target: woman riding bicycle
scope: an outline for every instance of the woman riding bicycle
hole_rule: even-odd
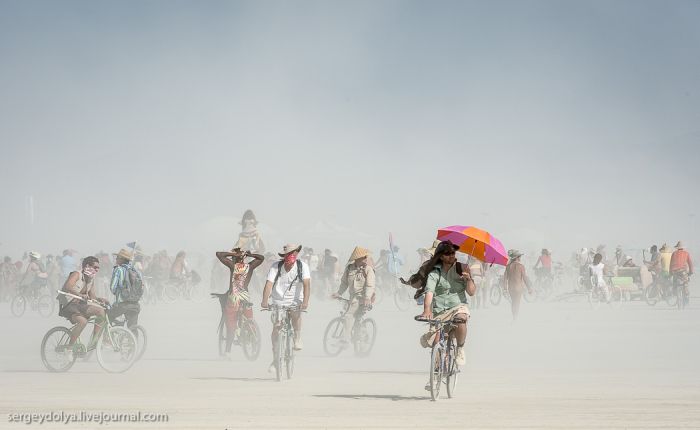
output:
[[[453,335],[457,343],[457,352],[456,361],[458,365],[463,365],[465,361],[463,348],[467,333],[466,323],[470,316],[467,295],[471,296],[475,295],[476,287],[468,267],[462,265],[456,261],[455,251],[460,248],[449,241],[443,241],[437,246],[434,256],[424,265],[428,270],[425,291],[424,309],[420,317],[426,319],[437,319],[443,321],[450,321],[457,320]],[[435,340],[435,331],[431,330],[421,337],[421,346],[426,347],[431,347]]]
[[[70,344],[73,345],[79,337],[86,325],[90,317],[95,316],[96,320],[94,327],[93,338],[93,342],[96,341],[101,327],[100,325],[104,319],[105,313],[104,309],[98,306],[92,305],[87,303],[87,299],[108,303],[106,299],[96,297],[94,290],[94,283],[95,277],[100,267],[99,260],[93,256],[87,256],[82,263],[82,270],[79,272],[71,272],[61,291],[77,296],[81,296],[82,300],[75,298],[69,299],[68,303],[61,307],[59,315],[64,317],[75,325],[71,333]]]
[[[238,314],[241,310],[243,304],[250,302],[248,287],[253,274],[254,269],[261,265],[265,257],[258,254],[252,254],[246,251],[244,252],[239,248],[235,248],[228,252],[217,252],[216,256],[222,264],[229,268],[230,272],[230,279],[228,292],[228,299],[223,310],[226,316],[226,326],[227,330],[225,356],[229,358],[232,344],[234,340],[234,334],[237,328]],[[249,307],[242,310],[245,317],[251,319],[253,318],[252,309]],[[244,261],[246,257],[254,258],[249,264]]]

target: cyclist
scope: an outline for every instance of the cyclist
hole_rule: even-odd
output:
[[[43,265],[40,260],[42,256],[37,252],[32,251],[28,253],[29,259],[29,263],[20,283],[20,288],[28,290],[25,292],[34,296],[38,295],[38,289],[46,284],[48,276]]]
[[[216,256],[220,262],[230,270],[230,275],[229,288],[227,292],[228,298],[224,309],[227,332],[225,354],[226,358],[230,358],[230,352],[232,344],[234,340],[234,334],[237,328],[238,312],[240,312],[241,304],[250,302],[248,287],[255,269],[263,263],[264,257],[258,254],[252,254],[247,251],[243,251],[239,248],[235,248],[228,252],[216,252]],[[243,310],[245,318],[253,319],[252,308],[247,308]],[[244,261],[246,257],[254,258],[249,264]]]
[[[354,250],[350,257],[349,262],[343,273],[338,291],[331,296],[338,299],[347,289],[349,293],[350,299],[347,310],[344,316],[344,324],[343,339],[340,340],[345,344],[349,343],[354,319],[359,319],[364,311],[368,309],[371,305],[375,289],[375,276],[374,269],[367,262],[370,250],[357,246]]]
[[[0,265],[0,301],[4,301],[10,295],[10,290],[14,287],[17,277],[17,268],[13,262],[11,257],[5,256],[3,261]]]
[[[606,302],[610,302],[611,296],[610,291],[606,282],[604,272],[605,266],[602,254],[598,253],[594,257],[592,263],[590,267],[591,276],[595,278],[595,284],[603,293]]]
[[[126,320],[126,325],[132,332],[136,333],[136,327],[138,324],[138,319],[141,308],[139,302],[140,296],[131,295],[131,291],[124,291],[133,286],[138,282],[143,285],[142,273],[135,269],[131,262],[132,258],[132,253],[125,249],[121,249],[115,256],[115,261],[116,265],[113,269],[110,284],[110,290],[115,296],[115,304],[109,311],[109,316],[112,321],[119,316],[124,315]]]
[[[450,321],[455,319],[462,322],[457,322],[454,335],[457,345],[456,363],[464,366],[465,360],[463,349],[467,333],[467,321],[470,317],[467,294],[472,297],[475,293],[476,287],[469,271],[468,267],[462,265],[456,261],[456,250],[460,248],[449,241],[443,241],[437,247],[432,258],[426,264],[433,268],[428,272],[425,288],[424,309],[420,317],[427,319],[438,319],[442,321]],[[435,332],[431,330],[421,337],[421,346],[426,347],[431,347],[435,341]]]
[[[685,248],[682,242],[680,240],[675,247],[676,250],[672,253],[670,264],[670,271],[673,281],[674,286],[683,286],[686,303],[687,305],[689,302],[689,280],[691,275],[693,275],[694,271],[693,263],[690,255]]]
[[[550,251],[547,249],[542,249],[537,261],[533,268],[536,271],[537,277],[540,280],[547,277],[551,277],[552,271],[552,260]]]
[[[189,265],[185,259],[186,255],[185,251],[179,251],[176,256],[176,257],[171,266],[170,271],[170,279],[178,282],[179,283],[184,283],[186,279],[190,276],[190,270]]]
[[[104,320],[105,312],[103,308],[87,303],[86,299],[96,300],[106,304],[109,302],[105,299],[96,297],[94,289],[94,283],[95,277],[100,268],[99,261],[95,256],[88,256],[83,259],[81,272],[74,271],[70,273],[62,288],[63,291],[81,297],[82,300],[74,298],[68,298],[67,304],[60,307],[59,315],[64,317],[75,325],[71,333],[70,344],[74,344],[87,324],[88,319],[92,316],[96,317],[92,341],[93,343],[97,341],[97,335]]]
[[[308,305],[310,285],[310,271],[308,265],[297,258],[302,246],[288,244],[283,247],[283,251],[278,254],[282,259],[271,266],[263,292],[261,307],[267,309],[270,297],[272,305],[281,306],[293,306],[298,308],[290,314],[295,335],[294,339],[294,350],[301,350],[303,346],[301,338],[301,311],[307,309]],[[281,321],[273,320],[273,328],[271,336],[273,347],[273,355],[278,333],[281,326]],[[268,370],[274,371],[275,362],[273,362]],[[273,313],[273,319],[277,314]]]

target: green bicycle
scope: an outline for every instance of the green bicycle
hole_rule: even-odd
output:
[[[74,344],[70,344],[71,333],[75,325],[70,328],[62,326],[58,326],[51,329],[44,336],[41,345],[41,356],[43,364],[51,372],[66,372],[71,368],[79,356],[83,356],[92,351],[96,351],[97,361],[104,370],[111,373],[121,373],[127,371],[134,364],[138,357],[138,345],[135,335],[129,330],[120,326],[112,326],[106,314],[104,321],[98,323],[95,317],[90,317],[87,324],[99,324],[100,328],[97,335],[93,334],[87,347],[78,338]],[[109,308],[96,300],[85,300],[91,305],[98,306],[105,310]],[[60,291],[59,293],[74,298],[83,299],[77,296]]]

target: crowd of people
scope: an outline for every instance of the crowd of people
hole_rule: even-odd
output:
[[[226,345],[222,355],[229,356],[241,316],[253,320],[251,283],[257,279],[261,287],[261,308],[282,307],[288,309],[294,332],[294,350],[303,349],[302,315],[309,305],[312,291],[318,291],[322,297],[337,299],[347,295],[348,306],[343,318],[344,329],[342,343],[348,346],[353,323],[373,307],[379,288],[414,288],[416,303],[422,307],[421,318],[453,322],[458,364],[464,364],[464,346],[470,314],[469,302],[485,304],[488,286],[494,284],[509,297],[513,321],[517,320],[523,296],[547,283],[555,284],[563,263],[554,261],[550,249],[542,249],[538,256],[527,259],[521,251],[510,249],[506,267],[490,265],[457,251],[459,246],[448,241],[434,241],[431,246],[417,249],[418,268],[406,280],[400,276],[407,271],[398,246],[380,250],[376,259],[369,249],[359,246],[353,249],[348,260],[343,262],[330,248],[318,254],[311,248],[289,243],[276,253],[266,251],[254,213],[248,209],[241,220],[241,232],[232,250],[215,252],[216,261],[212,269],[212,290],[218,290],[227,284],[226,301],[222,305],[226,330]],[[135,330],[141,310],[140,302],[147,284],[154,288],[165,282],[176,283],[198,282],[198,276],[187,261],[187,254],[181,250],[172,258],[163,250],[147,256],[136,243],[113,254],[101,252],[81,258],[75,250],[66,249],[58,256],[31,251],[16,260],[6,256],[0,266],[0,298],[4,300],[19,290],[24,294],[35,294],[40,288],[61,289],[59,314],[73,324],[70,343],[83,348],[77,340],[90,318],[95,317],[95,333],[99,330],[106,313],[113,319],[124,314],[127,327]],[[689,278],[695,273],[692,258],[681,241],[672,250],[665,244],[651,247],[639,266],[620,246],[608,257],[604,244],[594,248],[583,248],[572,255],[569,266],[579,273],[576,290],[599,288],[607,293],[611,282],[625,276],[639,280],[643,286],[664,279],[688,291]],[[435,331],[429,331],[419,340],[427,348],[435,342]],[[270,337],[274,346],[282,322],[275,319]],[[528,267],[534,271],[536,280],[532,282],[528,275]]]

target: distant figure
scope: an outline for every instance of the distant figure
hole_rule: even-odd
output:
[[[660,249],[660,253],[661,269],[665,275],[670,275],[670,267],[672,255],[672,252],[665,242]]]
[[[538,277],[551,276],[552,270],[552,260],[550,251],[547,249],[542,249],[537,261],[533,268],[535,270],[538,272]]]
[[[634,263],[633,258],[632,256],[626,256],[624,259],[624,264],[623,262],[622,267],[629,268],[633,268],[638,266]]]
[[[520,304],[525,287],[531,295],[532,291],[531,284],[529,279],[526,274],[526,270],[524,265],[520,261],[523,254],[515,249],[510,252],[510,261],[506,267],[504,277],[504,286],[509,292],[511,299],[511,306],[513,321],[517,320],[519,313]]]
[[[258,233],[257,226],[258,222],[255,215],[249,208],[245,212],[240,222],[242,230],[239,235],[238,240],[234,246],[234,248],[238,248],[244,251],[250,251],[251,253],[262,254],[265,252],[265,247],[259,232]]]
[[[67,278],[70,273],[76,270],[76,261],[71,250],[66,249],[62,252],[62,256],[60,260],[61,271],[64,278]]]
[[[673,278],[674,286],[678,286],[684,289],[684,295],[686,299],[686,305],[689,301],[689,282],[690,278],[694,273],[694,266],[690,254],[685,249],[683,244],[680,240],[675,246],[676,250],[672,254],[670,265],[670,273]]]

